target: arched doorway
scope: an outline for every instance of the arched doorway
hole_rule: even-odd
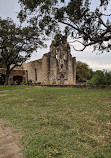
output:
[[[62,73],[60,76],[60,85],[64,85],[64,75]]]
[[[13,76],[13,80],[14,84],[20,85],[22,83],[23,77],[21,76]]]
[[[5,81],[5,75],[1,73],[0,74],[0,85],[4,85]]]

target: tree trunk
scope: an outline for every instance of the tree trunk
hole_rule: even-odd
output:
[[[4,85],[8,85],[8,83],[10,72],[10,67],[7,67],[5,79],[5,81]]]

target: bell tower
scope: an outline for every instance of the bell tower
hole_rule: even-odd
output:
[[[73,58],[70,52],[71,52],[70,47],[70,46],[67,41],[67,38],[66,37],[61,35],[62,34],[57,34],[59,35],[56,35],[50,47],[50,57],[54,59],[54,58],[56,59],[56,63],[55,65],[57,65],[57,75],[56,79],[58,83],[58,84],[62,85],[67,84],[72,84],[73,86],[74,82],[73,82],[76,77],[75,74],[75,60],[73,63]],[[54,64],[54,62],[52,63]]]

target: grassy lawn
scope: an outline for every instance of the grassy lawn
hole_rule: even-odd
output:
[[[31,87],[22,85],[18,86],[14,85],[12,86],[0,86],[0,91],[5,91],[5,90],[7,91],[12,90],[23,89],[27,88],[26,89]]]
[[[10,126],[13,126],[24,132],[24,136],[22,137],[21,141],[24,147],[24,154],[26,158],[81,158],[111,158],[111,114],[110,116],[111,108],[111,90],[92,89],[60,88],[43,88],[29,87],[29,89],[25,89],[28,87],[22,86],[9,86],[7,87],[0,87],[0,94],[2,94],[0,97],[0,118],[4,118],[8,121]],[[10,91],[4,91],[2,90],[9,90]],[[14,90],[11,89],[18,89]]]

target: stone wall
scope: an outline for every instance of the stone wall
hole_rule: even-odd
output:
[[[57,59],[53,57],[50,57],[50,61],[49,74],[49,84],[58,84],[57,75],[58,70],[57,72],[58,65],[57,60]]]
[[[68,43],[63,43],[65,44],[61,44],[57,47],[54,47],[54,46],[52,43],[50,47],[50,52],[43,55],[42,59],[38,60],[37,60],[23,64],[23,68],[26,72],[27,79],[25,80],[32,80],[34,83],[41,82],[41,84],[48,84],[53,85],[51,84],[58,85],[62,84],[67,85],[72,85],[76,84],[76,58],[73,58],[70,52],[70,47]]]
[[[42,64],[42,60],[36,60],[31,62],[25,63],[23,64],[23,68],[26,72],[26,81],[27,83],[30,79],[31,80],[36,83],[39,82],[41,82],[42,74],[42,68],[41,70]]]
[[[41,82],[43,84],[49,84],[49,54],[47,53],[46,55],[45,53],[42,59],[42,65],[41,70],[42,68],[42,72],[41,75],[42,73]]]

